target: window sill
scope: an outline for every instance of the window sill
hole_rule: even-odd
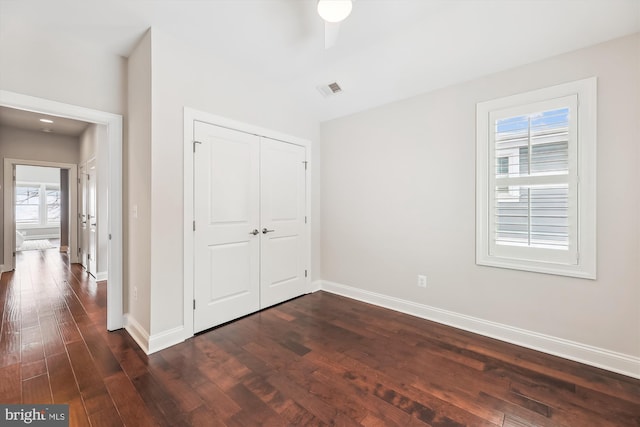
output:
[[[583,279],[596,280],[596,274],[595,267],[591,269],[584,265],[577,265],[555,264],[550,263],[520,260],[496,257],[485,257],[479,256],[476,261],[476,265],[502,268],[539,273],[579,278]]]

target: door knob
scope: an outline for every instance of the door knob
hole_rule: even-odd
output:
[[[274,232],[276,230],[268,230],[267,228],[263,228],[262,231],[263,234],[266,234],[270,232]]]
[[[249,234],[254,235],[254,236],[259,234],[259,231],[256,229],[252,230],[254,231],[249,232]]]

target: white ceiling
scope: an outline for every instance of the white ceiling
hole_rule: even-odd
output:
[[[4,107],[0,107],[0,126],[5,126],[12,127],[24,130],[50,133],[56,135],[62,135],[75,137],[79,137],[89,124],[81,121],[38,113]],[[44,119],[50,120],[54,123],[44,123],[39,120]]]
[[[83,44],[87,47],[124,56],[128,55],[147,28],[155,27],[191,45],[234,62],[239,67],[256,71],[295,96],[322,120],[338,117],[396,100],[618,37],[640,31],[640,0],[358,0],[354,2],[353,12],[342,25],[336,47],[324,50],[323,23],[315,11],[316,0],[0,0],[0,37],[13,38],[27,37],[63,43]],[[315,87],[338,80],[344,92],[332,98],[323,98]]]

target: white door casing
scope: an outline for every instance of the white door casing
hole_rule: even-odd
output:
[[[259,310],[260,301],[259,284],[259,264],[260,238],[257,232],[250,233],[259,227],[259,138],[252,135],[202,123],[195,123],[194,161],[194,210],[195,214],[194,235],[194,273],[195,277],[194,296],[194,331],[200,331]]]
[[[260,168],[261,184],[261,279],[261,309],[304,294],[306,278],[306,254],[307,240],[305,231],[306,201],[306,158],[305,147],[267,138],[261,138]]]
[[[15,239],[16,235],[15,212],[14,200],[15,196],[15,167],[18,165],[23,165],[45,167],[51,167],[69,170],[69,181],[77,179],[77,165],[72,164],[32,160],[4,158],[4,178],[3,180],[4,188],[9,190],[4,192],[4,251],[4,267],[7,272],[15,268]],[[77,252],[74,252],[78,246],[77,225],[77,217],[73,215],[69,215],[69,245],[72,250],[70,257],[71,262],[77,262]],[[69,194],[70,212],[76,211],[77,197],[77,189],[73,186],[69,186]]]
[[[194,304],[195,274],[194,262],[195,254],[195,234],[193,230],[193,221],[195,217],[195,199],[194,186],[195,169],[193,152],[194,148],[195,132],[198,123],[206,123],[251,134],[288,142],[305,147],[307,166],[306,193],[305,209],[306,215],[305,233],[307,245],[304,252],[307,274],[303,293],[312,292],[311,279],[312,275],[311,264],[311,230],[314,220],[311,214],[311,202],[313,197],[311,193],[312,159],[311,141],[276,131],[189,108],[184,108],[183,171],[184,169],[183,184],[184,199],[183,208],[183,237],[184,241],[183,250],[183,318],[182,339],[186,340],[192,336],[196,330],[193,305]]]
[[[95,277],[97,270],[97,208],[96,163],[95,159],[92,159],[87,162],[87,180],[86,184],[87,192],[86,191],[87,199],[86,207],[87,211],[87,230],[87,254],[86,271]]]

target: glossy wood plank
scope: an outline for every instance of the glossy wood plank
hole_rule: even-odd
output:
[[[53,403],[52,398],[48,375],[45,374],[22,381],[22,403],[46,404]]]
[[[77,265],[70,265],[65,256],[50,250],[19,254],[17,271],[4,274],[0,280],[0,402],[69,403],[72,426],[294,426],[322,426],[326,425],[403,427],[436,426],[443,427],[476,426],[529,427],[585,426],[620,427],[640,426],[640,381],[427,321],[322,292],[304,296],[209,331],[148,357],[125,331],[106,332],[106,284],[96,282]]]
[[[21,403],[22,399],[22,389],[20,375],[20,366],[18,363],[0,368],[0,402],[7,404]]]
[[[128,377],[122,371],[105,379],[106,386],[123,420],[126,420],[127,424],[137,426],[146,426],[150,427],[158,425],[155,421],[135,388]]]

